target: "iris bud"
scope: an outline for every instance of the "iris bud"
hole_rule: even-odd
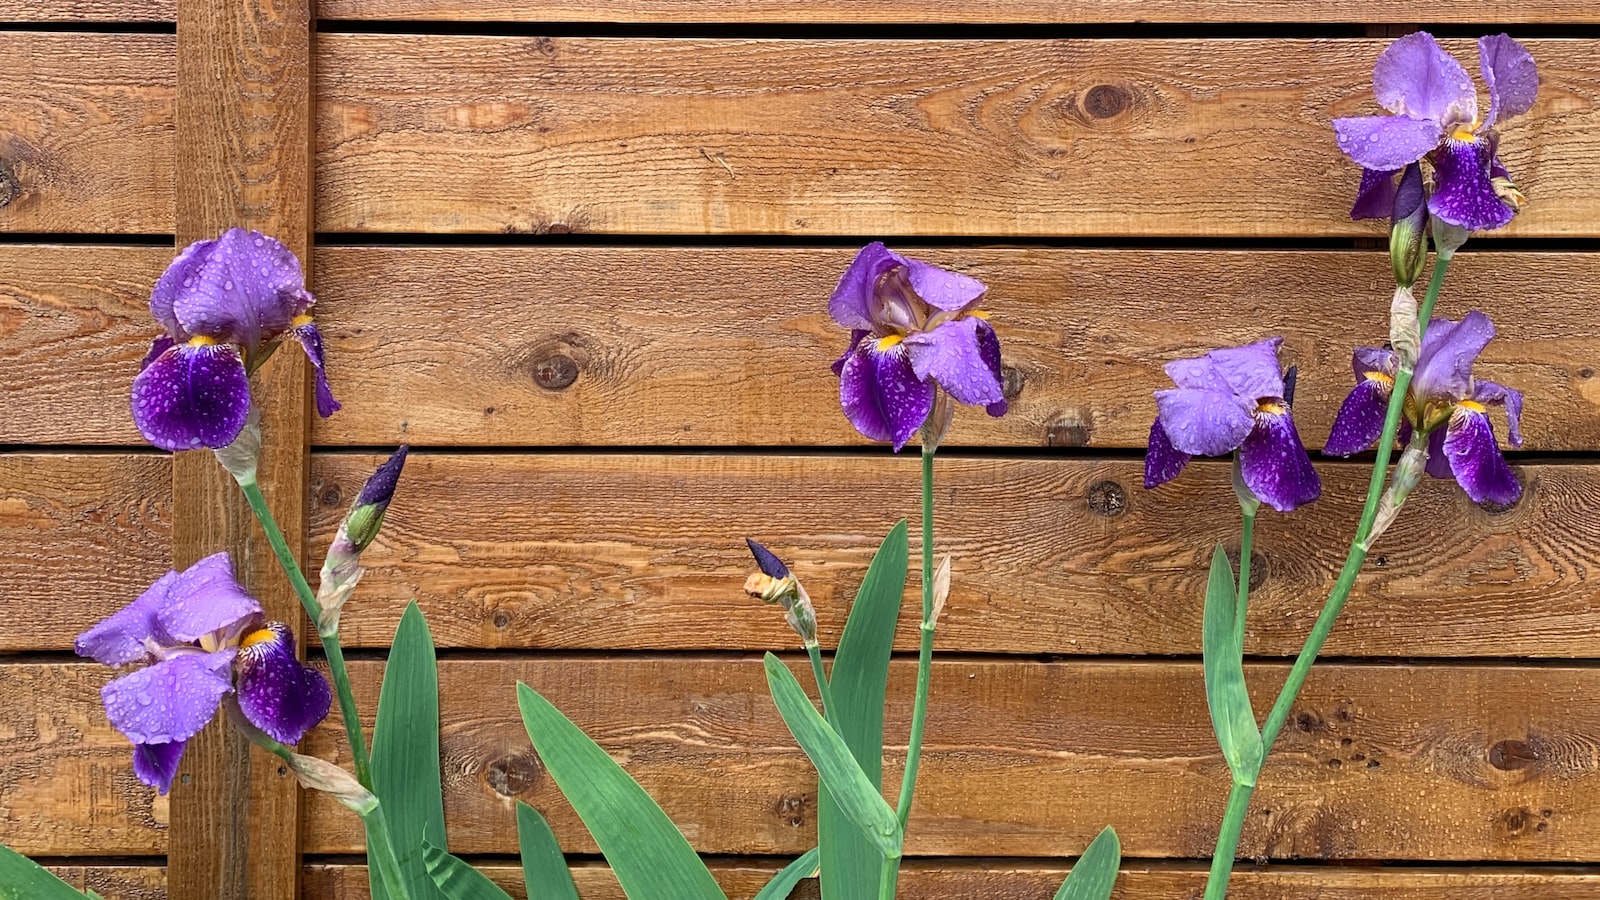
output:
[[[1396,285],[1409,288],[1419,278],[1426,264],[1428,224],[1427,198],[1420,166],[1414,162],[1407,166],[1401,178],[1396,195],[1391,225],[1390,252]]]

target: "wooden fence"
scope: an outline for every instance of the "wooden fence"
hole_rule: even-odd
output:
[[[542,770],[514,713],[513,682],[534,684],[628,765],[739,897],[814,841],[815,778],[767,699],[756,651],[793,645],[780,617],[740,593],[749,534],[793,561],[833,639],[879,535],[916,511],[916,462],[864,444],[841,417],[826,366],[844,346],[825,300],[856,246],[873,236],[984,279],[1005,349],[1010,416],[960,415],[939,465],[939,548],[957,556],[904,886],[909,897],[1043,898],[1102,824],[1122,833],[1125,900],[1197,897],[1229,780],[1208,725],[1198,656],[1204,565],[1214,541],[1236,541],[1225,467],[1207,463],[1160,492],[1142,491],[1139,459],[1165,360],[1278,332],[1301,373],[1297,416],[1315,446],[1349,384],[1348,348],[1384,335],[1390,279],[1379,230],[1345,217],[1358,174],[1335,150],[1328,119],[1372,110],[1369,67],[1386,39],[1426,21],[1470,60],[1470,37],[1509,28],[1534,50],[1543,78],[1538,106],[1506,128],[1502,154],[1533,202],[1504,234],[1469,243],[1440,304],[1448,315],[1484,307],[1500,325],[1483,373],[1528,393],[1517,506],[1480,509],[1447,484],[1427,483],[1375,554],[1267,769],[1244,836],[1236,896],[1246,899],[1561,900],[1599,895],[1600,721],[1600,314],[1600,6],[1576,0],[1375,3],[1329,0],[320,0],[0,0],[0,497],[0,839],[112,898],[320,900],[366,896],[358,821],[219,728],[193,744],[170,798],[139,786],[97,700],[110,672],[71,655],[72,638],[172,567],[229,546],[270,609],[299,613],[209,454],[169,456],[144,447],[128,416],[128,386],[152,334],[147,291],[178,246],[238,223],[271,231],[309,259],[341,414],[308,416],[304,364],[284,353],[267,366],[268,492],[313,565],[379,453],[404,440],[416,448],[345,628],[367,716],[399,611],[417,598],[441,643],[446,803],[453,847],[512,884],[516,798],[548,814],[590,898],[620,897],[591,841]],[[1357,516],[1365,465],[1326,462],[1324,500],[1292,517],[1263,517],[1248,650],[1259,707],[1310,626]],[[888,716],[891,742],[906,734],[913,662],[897,661]],[[308,737],[309,752],[349,759],[335,727]]]

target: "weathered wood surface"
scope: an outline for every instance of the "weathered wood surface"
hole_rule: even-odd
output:
[[[1241,865],[1230,883],[1229,895],[1237,900],[1590,900],[1600,889],[1600,875],[1574,870],[1488,868],[1439,870],[1416,869],[1276,868],[1266,872]],[[904,900],[1037,900],[1051,896],[1066,876],[1069,867],[1010,861],[910,861],[903,865],[898,894]],[[1206,873],[1192,865],[1131,863],[1123,866],[1114,900],[1200,900]],[[367,884],[364,867],[314,864],[305,870],[305,900],[366,900]],[[749,900],[776,871],[776,865],[713,863],[710,868],[731,899]],[[573,874],[584,900],[626,900],[609,870],[600,864],[574,865]],[[516,898],[525,897],[519,868],[502,864],[487,864],[478,867]],[[795,900],[819,900],[815,881],[806,881],[790,896]]]
[[[330,373],[346,409],[312,427],[317,444],[510,445],[865,445],[838,409],[838,381],[827,370],[848,338],[827,316],[827,299],[855,250],[748,248],[366,248],[329,248],[318,253],[319,315],[327,323]],[[1385,341],[1392,277],[1387,253],[961,249],[914,251],[921,257],[970,272],[991,286],[986,302],[1002,340],[1014,397],[1009,415],[997,420],[971,410],[958,416],[947,445],[1144,447],[1154,412],[1153,391],[1171,385],[1160,366],[1173,359],[1278,333],[1287,337],[1283,360],[1300,368],[1295,414],[1307,444],[1320,446],[1352,381],[1350,350]],[[1576,450],[1600,446],[1600,332],[1573,327],[1573,310],[1600,307],[1600,256],[1580,253],[1461,253],[1451,272],[1438,310],[1456,319],[1475,306],[1495,318],[1500,332],[1484,356],[1479,375],[1517,386],[1529,397],[1523,430],[1529,450]],[[1547,302],[1552,285],[1561,285],[1562,301]]]
[[[318,230],[375,231],[1064,236],[1238,236],[1371,235],[1374,227],[1346,216],[1360,173],[1335,147],[1330,118],[1378,111],[1370,87],[1372,62],[1386,40],[1156,40],[962,41],[617,39],[326,34],[318,40]],[[1507,126],[1499,152],[1533,201],[1506,233],[1522,236],[1600,235],[1600,75],[1592,65],[1600,44],[1587,40],[1530,40],[1543,79],[1538,106]],[[1470,57],[1470,41],[1449,44]]]
[[[1600,734],[1592,699],[1600,688],[1600,669],[1559,667],[1329,666],[1317,668],[1264,777],[1242,846],[1248,856],[1299,859],[1413,858],[1421,848],[1436,859],[1579,862],[1600,857],[1600,813],[1591,802],[1600,778],[1593,751]],[[1071,857],[1106,823],[1117,826],[1129,858],[1205,857],[1229,778],[1214,744],[1197,663],[946,661],[936,663],[927,750],[910,839],[912,855]],[[539,689],[627,765],[704,853],[795,854],[814,842],[815,777],[770,704],[759,659],[565,656],[445,661],[442,667],[444,774],[453,848],[465,853],[515,853],[514,798],[545,810],[569,852],[596,849],[537,762],[515,711],[513,684],[522,679]],[[0,773],[6,842],[28,853],[134,855],[163,851],[165,806],[129,772],[127,744],[104,721],[97,690],[112,673],[92,664],[0,665],[0,727],[11,762]],[[319,794],[306,797],[305,853],[352,853],[360,847],[359,819]],[[893,669],[887,722],[891,745],[905,739],[915,663],[902,659]],[[382,665],[361,661],[353,666],[359,702],[371,717]],[[335,723],[324,723],[303,748],[348,763]],[[1264,705],[1287,667],[1254,665],[1248,670],[1258,708]],[[890,783],[900,751],[891,748]]]
[[[1002,24],[1066,24],[1164,22],[1251,22],[1329,23],[1412,22],[1600,22],[1600,9],[1578,0],[1479,0],[1441,4],[1412,0],[1379,4],[1332,0],[1154,0],[987,0],[978,4],[959,0],[809,0],[804,4],[779,0],[415,0],[319,0],[318,11],[323,18],[408,20],[672,23],[699,23]]]
[[[66,23],[106,22],[155,22],[176,20],[176,0],[0,0],[0,21],[9,22]]]
[[[47,867],[56,875],[79,890],[92,889],[108,900],[169,900],[167,888],[167,872],[164,866],[112,865],[96,865],[78,866],[67,864],[52,864]]]
[[[175,47],[173,35],[128,33],[107,34],[12,31],[0,35],[0,156],[0,232],[164,233],[173,231]]]
[[[457,456],[413,453],[380,539],[363,558],[369,569],[342,622],[348,642],[386,647],[406,602],[420,600],[440,644],[471,647],[768,649],[795,646],[779,612],[744,596],[741,581],[753,568],[742,538],[755,536],[781,555],[809,588],[827,645],[838,640],[848,604],[882,535],[898,517],[918,518],[915,459],[658,456]],[[1087,654],[1198,654],[1206,565],[1215,541],[1237,548],[1237,515],[1225,464],[1197,465],[1168,487],[1144,492],[1139,461],[946,459],[937,464],[935,506],[939,552],[955,554],[952,594],[940,624],[940,648],[951,651]],[[1453,483],[1428,481],[1418,489],[1398,522],[1377,547],[1327,649],[1332,654],[1395,656],[1600,656],[1589,573],[1597,564],[1600,468],[1574,465],[1521,466],[1528,493],[1511,511],[1492,512],[1472,506]],[[1248,653],[1296,654],[1342,561],[1366,487],[1366,466],[1329,466],[1322,501],[1292,516],[1263,515],[1257,530]],[[314,467],[313,547],[323,548],[378,456],[321,456]],[[901,633],[901,649],[914,649],[914,627]]]

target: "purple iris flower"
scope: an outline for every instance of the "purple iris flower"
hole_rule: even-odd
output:
[[[141,781],[165,794],[169,790],[186,743],[215,715],[225,694],[235,693],[242,712],[251,723],[281,743],[293,744],[328,714],[332,696],[323,675],[298,660],[293,632],[283,623],[265,621],[260,605],[233,579],[230,556],[221,553],[205,558],[183,572],[170,571],[132,603],[84,632],[75,643],[76,653],[115,667],[141,667],[108,683],[101,693],[109,720],[134,744],[134,771]]]
[[[302,266],[294,254],[281,243],[261,233],[235,228],[214,239],[195,242],[183,250],[156,283],[149,303],[152,314],[168,333],[155,339],[132,388],[133,420],[150,443],[168,451],[224,447],[233,441],[244,427],[250,407],[248,374],[274,350],[278,339],[287,333],[302,346],[316,370],[316,400],[319,414],[325,418],[340,408],[326,381],[322,338],[309,313],[315,298],[305,290]]]
[[[890,442],[899,451],[928,419],[940,389],[960,403],[985,406],[990,416],[1004,415],[1008,405],[1002,390],[1000,346],[997,336],[978,307],[987,287],[973,278],[891,252],[879,241],[862,248],[843,275],[830,300],[829,311],[835,322],[852,331],[850,347],[832,368],[840,377],[840,401],[847,418],[860,433],[873,440]]]
[[[1250,345],[1213,351],[1203,356],[1171,362],[1164,369],[1178,387],[1156,392],[1158,415],[1151,429],[1146,460],[1145,488],[1154,488],[1176,477],[1193,456],[1219,456],[1238,450],[1238,472],[1245,486],[1261,501],[1284,513],[1318,498],[1321,484],[1293,423],[1289,393],[1276,356],[1283,339],[1276,337]]]
[[[1428,436],[1428,473],[1437,478],[1454,477],[1472,501],[1510,504],[1520,498],[1521,488],[1500,451],[1486,410],[1491,406],[1505,406],[1512,446],[1521,447],[1522,393],[1497,383],[1473,379],[1472,364],[1496,332],[1487,315],[1473,310],[1461,322],[1434,318],[1425,331],[1414,376],[1404,404],[1406,419],[1399,438],[1407,444],[1414,432]],[[1343,457],[1366,450],[1380,436],[1398,365],[1398,356],[1390,349],[1363,347],[1354,351],[1353,366],[1358,383],[1342,405],[1325,446],[1324,453]]]
[[[1479,120],[1476,88],[1463,66],[1424,31],[1402,37],[1380,54],[1374,69],[1374,91],[1381,106],[1395,115],[1336,119],[1333,123],[1340,149],[1365,169],[1352,216],[1358,218],[1389,216],[1395,193],[1394,176],[1409,164],[1428,158],[1434,168],[1435,186],[1428,203],[1431,214],[1444,221],[1468,230],[1496,229],[1509,224],[1521,200],[1497,154],[1497,122],[1527,112],[1534,103],[1539,81],[1534,59],[1524,46],[1503,33],[1478,40],[1480,69],[1491,99],[1487,117]]]

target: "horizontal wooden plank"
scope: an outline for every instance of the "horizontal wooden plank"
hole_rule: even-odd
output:
[[[1360,172],[1335,147],[1330,118],[1377,111],[1370,90],[1371,67],[1385,40],[1092,40],[962,41],[620,39],[324,34],[318,42],[318,230],[327,231],[714,233],[1065,236],[1235,236],[1372,235],[1377,228],[1346,217]],[[1592,40],[1531,40],[1542,79],[1539,105],[1507,126],[1500,153],[1533,201],[1507,233],[1524,236],[1600,235],[1600,81]],[[1469,41],[1450,46],[1471,56]]]
[[[1237,900],[1589,900],[1600,888],[1600,874],[1569,870],[1449,869],[1254,868],[1242,866],[1231,881],[1229,895]],[[912,861],[903,864],[898,896],[907,900],[1034,900],[1051,895],[1066,877],[1068,866],[1008,862]],[[1165,900],[1200,896],[1206,873],[1192,865],[1131,864],[1123,866],[1114,900]],[[303,887],[306,900],[365,900],[368,891],[365,867],[342,865],[313,865],[306,867]],[[726,894],[735,900],[750,900],[776,870],[772,865],[722,863],[710,866]],[[608,869],[599,865],[576,865],[572,872],[584,900],[626,900]],[[525,897],[519,867],[493,864],[478,867],[515,897]],[[796,900],[818,900],[816,881],[807,881],[790,896]]]
[[[108,900],[167,900],[166,868],[162,866],[114,865],[87,865],[79,866],[64,862],[47,866],[53,873],[76,888],[93,890]]]
[[[1551,667],[1328,666],[1317,668],[1262,779],[1241,847],[1245,855],[1277,858],[1580,861],[1600,859],[1600,810],[1591,802],[1600,780],[1593,749],[1600,736],[1592,699],[1600,688],[1600,670]],[[1197,663],[1069,663],[944,661],[935,665],[926,753],[907,846],[910,855],[1067,857],[1080,851],[1105,823],[1116,826],[1129,857],[1205,858],[1229,783],[1206,716],[1202,671]],[[540,807],[569,853],[596,849],[531,751],[512,698],[516,680],[535,686],[627,766],[702,853],[796,854],[814,843],[815,777],[770,703],[759,659],[565,657],[448,660],[442,664],[443,770],[453,849],[464,853],[515,852],[514,798]],[[306,800],[305,850],[309,853],[351,853],[360,847],[359,819],[321,794]],[[892,670],[886,728],[892,743],[905,739],[915,665],[903,659]],[[1286,666],[1249,667],[1256,708],[1265,707]],[[363,710],[375,708],[379,665],[364,662],[353,669]],[[305,742],[307,751],[344,760],[337,728],[327,724]],[[885,781],[897,784],[898,752],[891,750]]]
[[[0,0],[0,22],[54,23],[129,22],[151,22],[174,21],[176,16],[176,0]]]
[[[174,195],[175,36],[169,34],[109,33],[0,32],[0,95],[7,98],[0,115],[0,232],[161,233],[173,231]]]
[[[28,454],[0,454],[0,572],[0,650],[70,650],[75,635],[135,598],[171,567],[170,543],[172,487],[170,458],[153,454]]]
[[[1600,17],[1593,5],[1571,0],[1472,0],[1441,5],[1414,0],[1375,5],[1336,0],[1304,0],[1291,4],[1266,0],[990,0],[979,4],[954,0],[878,0],[869,4],[847,0],[813,0],[804,4],[772,0],[544,0],[522,3],[511,0],[318,0],[319,15],[329,19],[659,23],[1064,24],[1164,22],[1257,22],[1328,23],[1407,22],[1596,22]]]
[[[826,300],[854,252],[850,249],[354,247],[319,251],[316,272],[331,378],[346,408],[313,426],[315,443],[371,446],[407,441],[415,445],[863,445],[838,408],[838,381],[827,370],[847,338],[827,317]],[[1160,366],[1172,359],[1280,333],[1286,337],[1285,363],[1299,366],[1296,416],[1307,444],[1320,446],[1352,381],[1350,349],[1385,340],[1392,278],[1386,253],[961,249],[915,252],[984,279],[1015,395],[1010,413],[998,420],[970,411],[957,417],[949,445],[1143,447],[1154,412],[1153,391],[1170,385]],[[1439,309],[1456,319],[1476,305],[1496,319],[1500,334],[1485,353],[1479,375],[1517,386],[1529,397],[1524,428],[1528,450],[1600,449],[1600,333],[1572,327],[1571,310],[1600,306],[1596,255],[1572,253],[1462,253],[1453,267]],[[126,376],[104,386],[119,411],[126,406]],[[1562,303],[1545,302],[1550,283],[1564,285]]]
[[[465,647],[763,649],[795,646],[779,612],[747,598],[740,588],[752,565],[742,539],[748,535],[771,545],[809,587],[827,646],[838,640],[848,604],[883,533],[901,515],[915,519],[919,473],[915,459],[724,456],[460,456],[413,452],[379,541],[365,553],[366,575],[342,622],[347,644],[386,647],[405,603],[418,599],[440,644]],[[1198,464],[1173,484],[1146,493],[1139,462],[951,458],[936,464],[938,549],[955,555],[952,595],[939,627],[940,647],[952,651],[1089,654],[1198,654],[1206,564],[1215,541],[1237,548],[1238,524],[1226,464]],[[1528,493],[1515,509],[1494,513],[1472,506],[1453,483],[1426,481],[1379,545],[1328,647],[1334,654],[1396,656],[1600,656],[1592,609],[1600,467],[1572,465],[1520,466]],[[1366,467],[1324,465],[1325,499],[1291,516],[1262,515],[1256,536],[1248,653],[1296,654],[1343,559],[1365,493]],[[312,547],[324,548],[378,457],[322,455],[313,463]],[[915,629],[906,622],[899,647],[914,650]]]

